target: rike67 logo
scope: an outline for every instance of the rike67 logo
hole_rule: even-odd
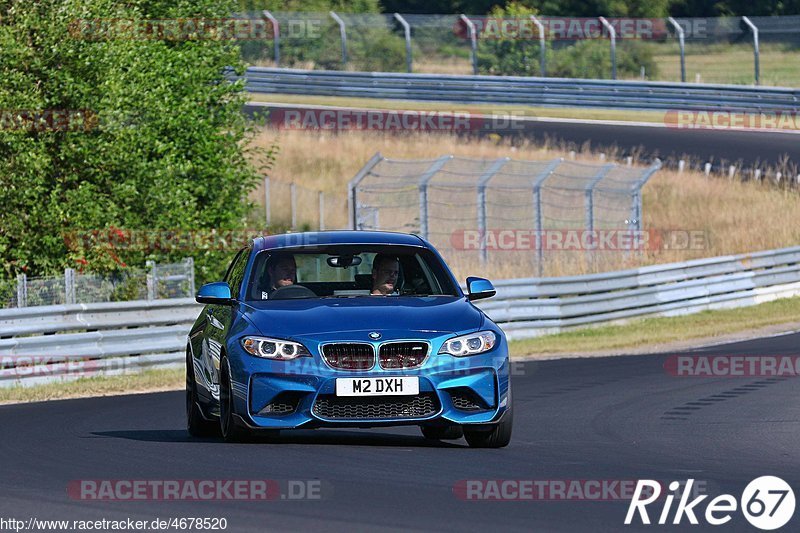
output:
[[[775,530],[787,524],[794,514],[795,506],[795,495],[790,485],[780,478],[773,476],[762,476],[750,482],[744,490],[739,501],[732,495],[724,494],[717,496],[706,503],[704,513],[701,504],[709,495],[700,495],[691,500],[693,479],[686,480],[685,490],[680,490],[682,484],[675,480],[669,484],[669,492],[663,500],[663,506],[656,523],[662,525],[669,523],[679,526],[685,518],[690,524],[698,525],[698,514],[710,525],[722,525],[731,521],[739,508],[749,524],[761,530]],[[651,525],[651,520],[647,506],[661,500],[662,485],[656,480],[639,480],[625,518],[625,525],[633,524],[637,515],[642,524]],[[672,508],[676,493],[680,496],[673,515]]]

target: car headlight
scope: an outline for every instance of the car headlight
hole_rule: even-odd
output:
[[[299,357],[310,356],[309,352],[302,344],[290,341],[278,339],[262,337],[248,336],[241,339],[241,344],[245,351],[254,356],[270,359],[279,360],[291,360]]]
[[[439,354],[448,354],[459,357],[479,354],[490,350],[496,345],[497,337],[495,333],[491,331],[483,331],[451,338],[445,342],[439,352]]]

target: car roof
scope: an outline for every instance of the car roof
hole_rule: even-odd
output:
[[[285,248],[308,247],[315,247],[329,245],[391,245],[427,247],[426,243],[419,237],[413,234],[378,231],[351,230],[291,233],[258,237],[253,240],[254,251]]]

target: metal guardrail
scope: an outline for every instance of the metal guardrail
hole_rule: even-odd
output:
[[[747,306],[779,298],[800,295],[800,246],[777,250],[699,260],[584,276],[503,280],[496,281],[497,297],[479,303],[479,307],[502,327],[511,340],[558,332],[571,328],[648,316],[674,316],[706,310]],[[182,299],[76,305],[0,310],[0,386],[26,385],[92,375],[126,373],[154,367],[181,366],[185,355],[186,335],[200,308],[193,299]]]
[[[250,67],[245,74],[247,90],[254,93],[379,98],[478,104],[500,104],[632,109],[645,110],[721,110],[739,112],[800,112],[800,89],[704,84],[687,85],[679,83],[551,78],[480,76],[320,71],[274,68]]]
[[[199,313],[200,307],[192,298],[46,306],[0,310],[0,387],[35,384],[75,378],[136,372],[149,368],[159,368],[183,365],[187,332]]]
[[[583,276],[505,280],[496,282],[497,296],[478,305],[504,329],[510,339],[520,339],[555,333],[576,327],[649,316],[672,316],[692,313],[704,310],[748,306],[778,298],[800,295],[800,247],[645,267],[629,270]]]

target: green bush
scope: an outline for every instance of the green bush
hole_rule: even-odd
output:
[[[25,3],[14,0],[0,0],[0,110],[54,110],[89,110],[86,130],[50,131],[0,129],[0,256],[3,266],[0,278],[13,279],[20,270],[32,275],[58,274],[70,266],[106,273],[144,264],[146,259],[173,263],[188,255],[195,255],[198,282],[221,277],[231,254],[214,246],[196,250],[133,250],[83,246],[83,241],[65,239],[64,234],[111,228],[209,231],[213,228],[242,228],[251,207],[247,194],[257,183],[261,171],[272,163],[273,150],[264,150],[248,158],[247,142],[254,131],[240,110],[247,97],[240,82],[230,83],[223,74],[226,66],[243,73],[239,49],[232,41],[207,39],[157,40],[104,37],[75,30],[77,19],[170,19],[184,17],[218,19],[232,14],[235,3],[223,0],[133,0],[123,3],[110,0],[47,0]]]
[[[611,77],[611,63],[610,42],[606,39],[576,41],[573,45],[557,41],[547,41],[546,61],[547,75],[553,77],[602,79]],[[538,39],[492,38],[478,40],[478,67],[480,73],[495,75],[540,76],[540,48]],[[654,59],[652,48],[643,43],[630,40],[618,40],[616,49],[618,77],[639,77],[640,69],[644,65],[648,76],[653,77],[657,76],[657,65]],[[505,8],[495,8],[490,15],[497,18],[514,18],[527,21],[531,14],[536,14],[535,10],[512,2]]]
[[[602,79],[611,77],[611,59],[610,44],[608,40],[584,40],[549,53],[548,68],[548,76],[557,77]],[[652,48],[635,41],[618,41],[616,50],[617,64],[617,74],[619,78],[639,77],[640,69],[644,65],[648,76],[653,77],[657,76],[657,65],[653,57]]]
[[[484,34],[478,36],[477,59],[479,74],[501,75],[534,76],[539,75],[539,41],[527,38],[518,38]],[[536,15],[537,11],[513,2],[504,8],[495,7],[489,15],[491,19],[516,19],[527,24],[530,15]]]

